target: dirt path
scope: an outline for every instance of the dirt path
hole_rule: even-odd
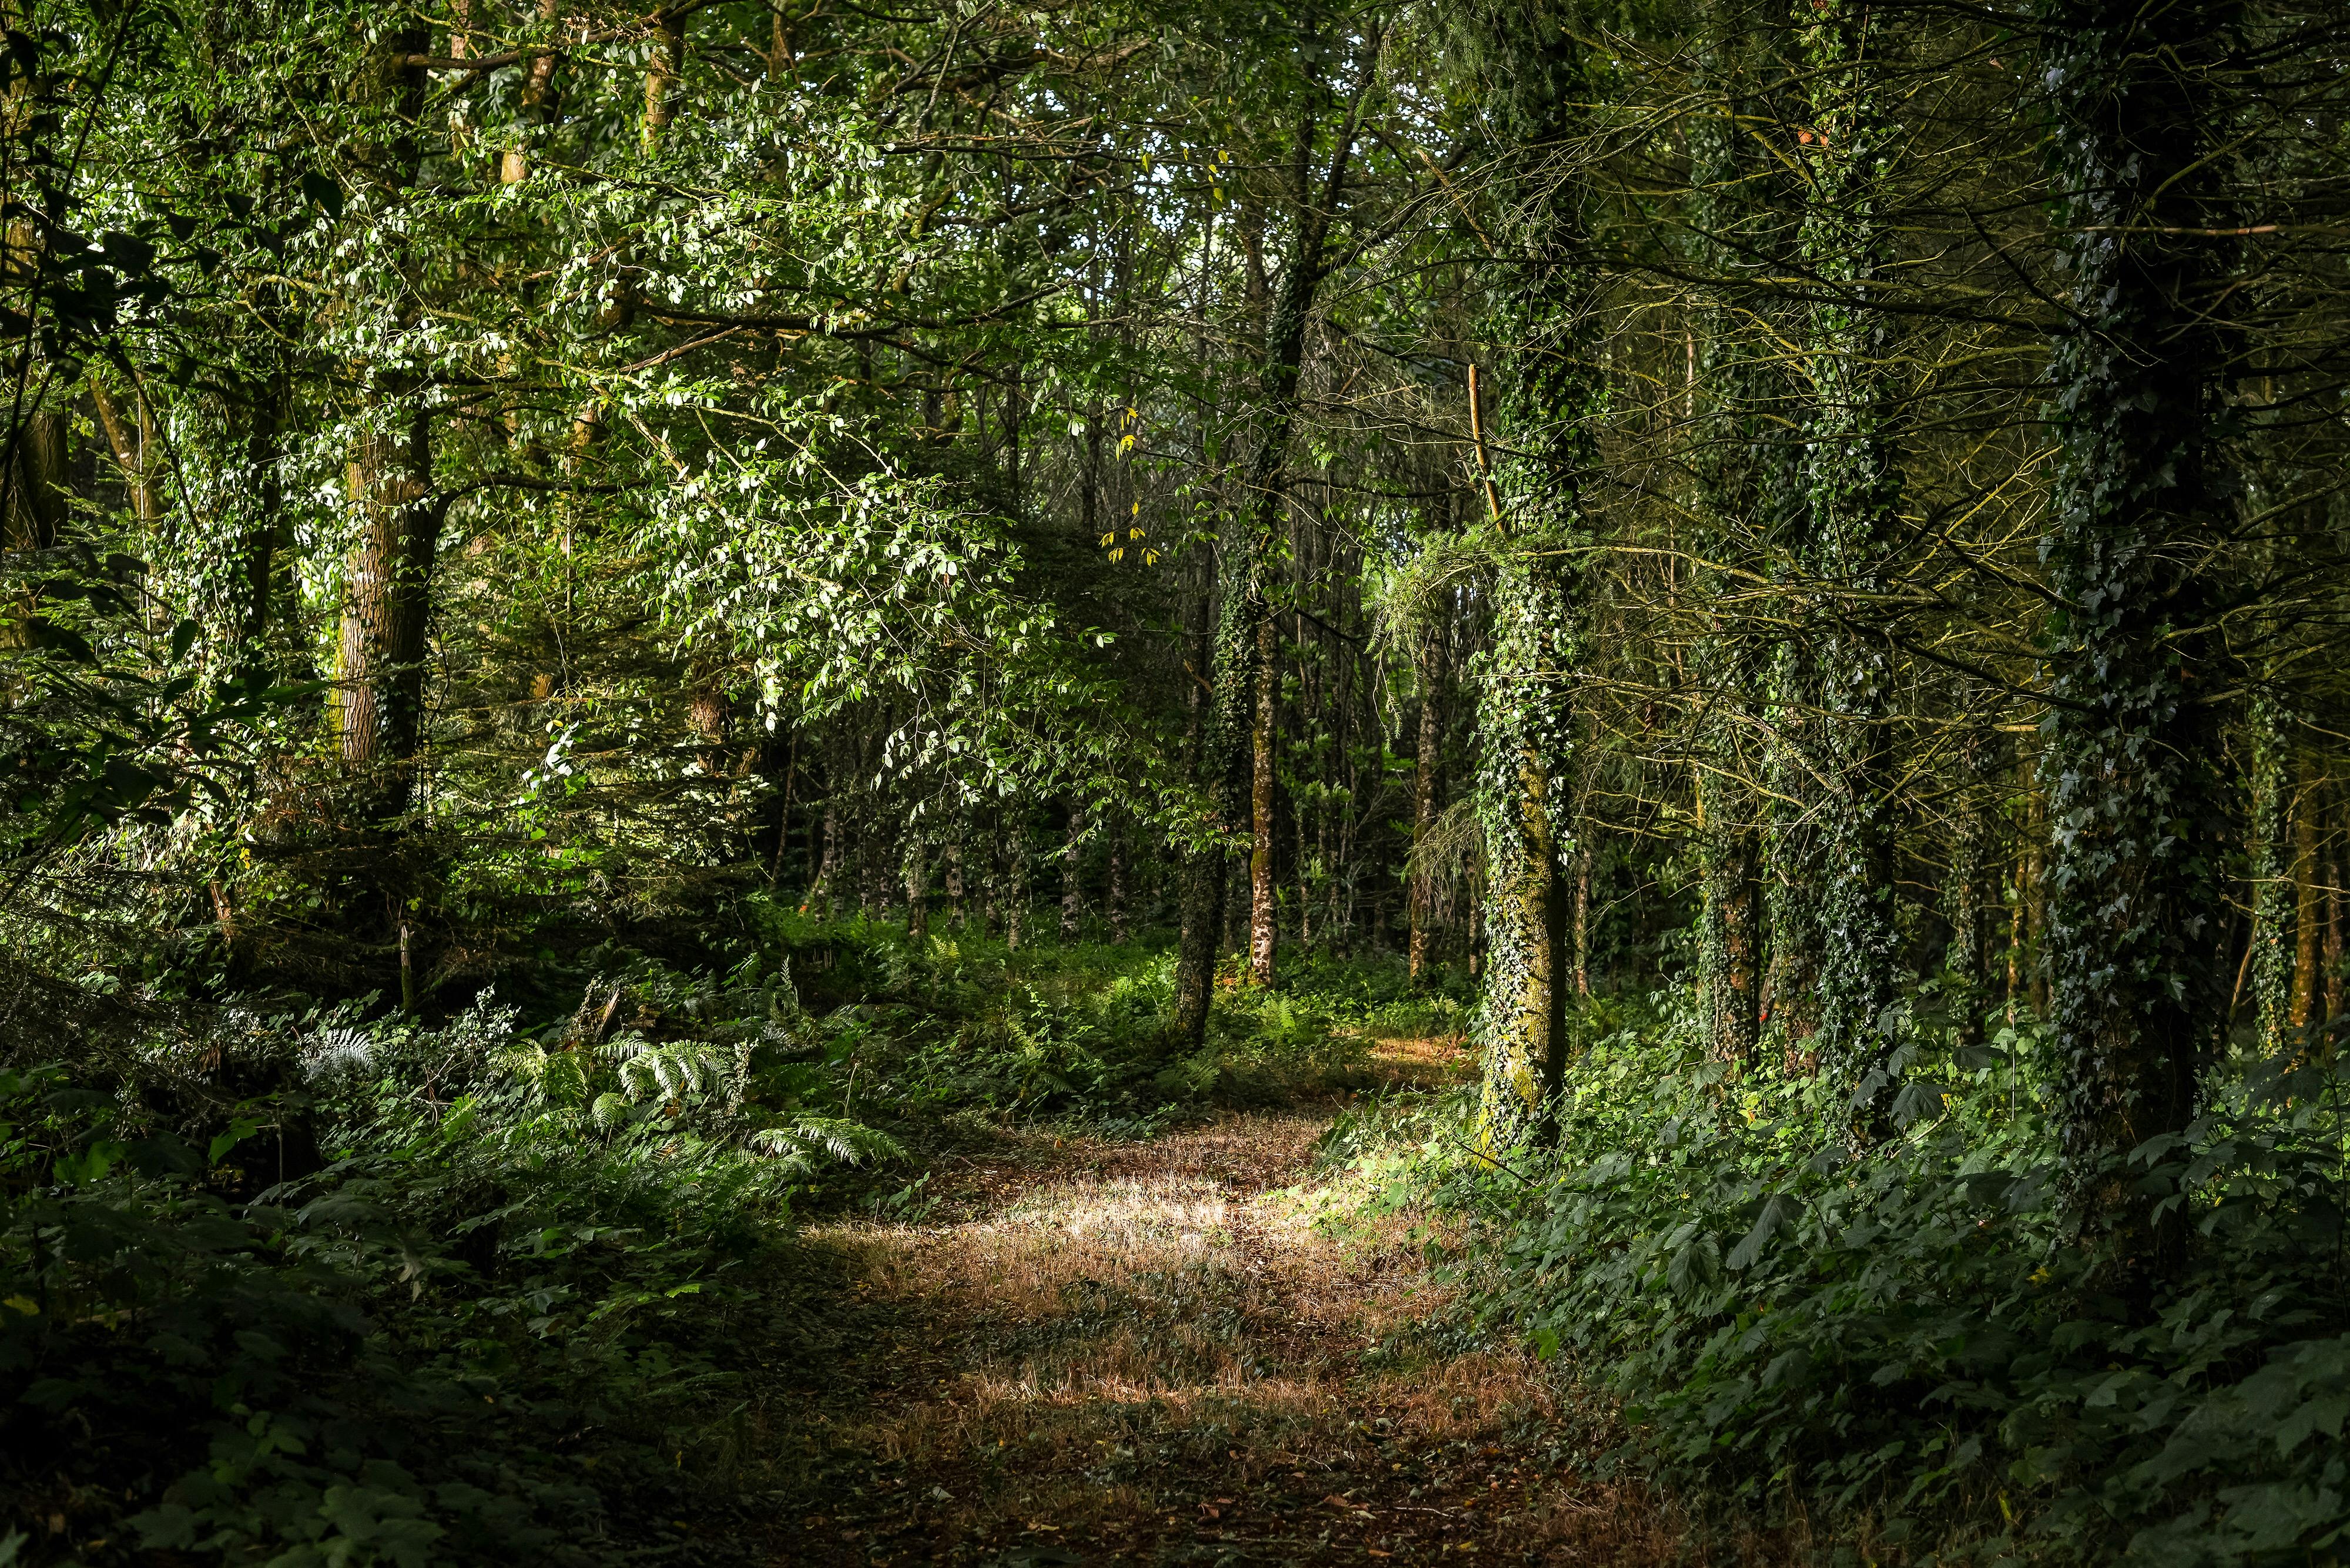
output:
[[[1605,1486],[1562,1467],[1550,1392],[1518,1355],[1449,1350],[1436,1324],[1442,1298],[1408,1219],[1348,1220],[1351,1195],[1310,1172],[1310,1150],[1334,1107],[1235,1116],[1142,1144],[1046,1139],[995,1160],[960,1163],[937,1208],[919,1223],[837,1225],[816,1240],[847,1256],[869,1332],[818,1401],[816,1481],[784,1525],[780,1563],[993,1564],[1658,1561],[1678,1555],[1672,1524],[1639,1489]]]

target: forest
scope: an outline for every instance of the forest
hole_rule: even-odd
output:
[[[2350,1086],[2343,1057],[2350,822],[2350,9],[2334,0],[0,0],[0,1565],[1331,1563],[2323,1565],[2350,1555]]]

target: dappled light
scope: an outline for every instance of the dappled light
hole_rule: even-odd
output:
[[[1300,1563],[1752,1568],[2335,1568],[2350,1552],[2350,0],[0,0],[0,1568],[1274,1568]]]

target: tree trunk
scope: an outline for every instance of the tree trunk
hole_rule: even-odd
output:
[[[2297,1049],[2305,1050],[2320,992],[2319,970],[2323,942],[2321,929],[2321,890],[2318,877],[2320,807],[2324,791],[2323,776],[2314,761],[2304,759],[2293,807],[2293,912],[2296,939],[2290,1017]]]
[[[20,421],[0,462],[0,555],[41,550],[55,545],[67,516],[68,455],[70,427],[64,410],[42,409],[30,411]],[[0,646],[23,647],[31,645],[36,596],[29,590],[0,610]]]
[[[1081,877],[1083,836],[1085,821],[1083,808],[1073,805],[1069,810],[1061,856],[1062,883],[1060,905],[1060,939],[1064,945],[1074,944],[1078,939],[1082,926],[1083,906]]]
[[[516,100],[516,122],[519,134],[527,137],[533,128],[545,121],[559,54],[550,47],[533,51],[527,58]],[[504,151],[500,170],[500,182],[511,185],[524,182],[528,177],[529,153],[524,147],[516,146]],[[547,34],[550,44],[560,13],[560,0],[537,0],[536,25]]]
[[[1431,650],[1423,660],[1414,777],[1413,867],[1409,888],[1409,977],[1415,986],[1426,983],[1431,971],[1434,934],[1434,867],[1429,862],[1430,840],[1438,816],[1441,741],[1441,712],[1439,700],[1440,654]]]
[[[1007,835],[1004,879],[1006,946],[1009,950],[1018,951],[1025,945],[1029,899],[1028,869],[1029,848],[1028,831],[1024,814],[1016,814]]]
[[[1989,1003],[1989,940],[1988,914],[1991,899],[1986,881],[1991,865],[1991,817],[1983,794],[1989,780],[1977,778],[1970,768],[1970,790],[1958,805],[1950,868],[1945,888],[1945,909],[1952,932],[1944,967],[1955,1044],[1962,1048],[1980,1045],[1983,1040],[1985,1010]]]
[[[827,796],[821,822],[822,843],[821,857],[810,882],[806,909],[824,920],[837,918],[837,893],[842,837],[842,822],[836,794]]]
[[[1818,723],[1811,663],[1797,637],[1776,649],[1771,678],[1772,741],[1768,762],[1770,783],[1764,889],[1770,1008],[1767,1019],[1781,1054],[1783,1070],[1791,1075],[1807,1075],[1817,1067],[1818,983],[1822,962],[1820,888],[1825,873],[1818,833],[1810,815],[1819,792],[1810,755]]]
[[[676,115],[682,99],[687,24],[691,10],[681,5],[660,14],[646,76],[642,137],[644,148],[650,152],[658,147]]]
[[[1575,876],[1572,936],[1573,949],[1573,983],[1576,998],[1587,1000],[1591,993],[1589,964],[1593,934],[1590,909],[1595,846],[1587,841],[1593,832],[1586,824],[1583,842],[1578,842],[1575,857]]]
[[[2251,703],[2249,717],[2251,748],[2250,833],[2251,841],[2252,929],[2249,961],[2257,1031],[2262,1050],[2275,1055],[2288,1049],[2293,1012],[2295,901],[2292,826],[2293,814],[2287,763],[2289,747],[2284,715],[2272,695],[2262,691]]]
[[[1268,614],[1259,620],[1256,631],[1255,669],[1256,695],[1252,740],[1250,957],[1251,982],[1258,987],[1271,986],[1274,979],[1276,897],[1274,877],[1275,726],[1278,678],[1276,630],[1273,618]]]
[[[160,495],[148,463],[153,432],[151,413],[142,393],[135,396],[136,421],[126,421],[108,389],[93,369],[89,380],[95,411],[111,453],[121,474],[133,514],[142,526],[151,527],[161,519]]]
[[[1711,1056],[1719,1062],[1742,1067],[1753,1059],[1760,1031],[1758,838],[1745,815],[1743,795],[1731,777],[1708,770],[1700,770],[1696,788],[1701,879],[1698,961],[1699,994]]]
[[[370,821],[400,816],[411,805],[421,732],[431,590],[443,508],[428,494],[432,462],[430,417],[420,403],[410,411],[404,441],[372,432],[363,437],[349,479],[359,521],[359,537],[349,556],[339,643],[341,756],[360,785],[363,814]]]
[[[2141,1289],[2184,1261],[2188,1209],[2175,1203],[2158,1218],[2153,1186],[2125,1162],[2151,1137],[2183,1130],[2194,1114],[2199,1067],[2216,1040],[2226,988],[2213,921],[2220,904],[2215,857],[2204,852],[2218,822],[2216,716],[2195,677],[2217,666],[2210,584],[2192,563],[2227,536],[2220,435],[2227,350],[2215,320],[2213,295],[2225,282],[2211,229],[2233,216],[2205,193],[2215,174],[2203,127],[2218,128],[2200,74],[2231,36],[2232,0],[2192,0],[2154,10],[2116,0],[2045,0],[2044,19],[2060,229],[2070,254],[2071,310],[2057,327],[2050,365],[2052,423],[2059,444],[2042,549],[2050,593],[2065,609],[2054,632],[2041,770],[2051,823],[2045,951],[2060,1080],[2058,1117],[2067,1198],[2085,1232],[2110,1235],[2121,1283]]]
[[[909,937],[918,944],[926,938],[928,927],[928,868],[925,850],[920,841],[910,833],[904,851],[902,867],[907,909],[907,929]]]
[[[1295,247],[1268,317],[1256,400],[1258,437],[1247,480],[1251,505],[1235,508],[1220,541],[1219,564],[1223,582],[1214,649],[1213,706],[1204,740],[1204,781],[1215,791],[1214,833],[1229,841],[1251,825],[1251,742],[1262,625],[1271,613],[1267,597],[1273,540],[1287,506],[1286,464],[1310,314],[1328,265],[1328,228],[1353,153],[1357,125],[1351,115],[1334,142],[1331,160],[1318,192],[1305,189],[1315,121],[1309,109],[1300,127]],[[1202,1042],[1213,968],[1212,948],[1187,939],[1178,957],[1178,1038],[1194,1048]],[[1223,850],[1192,852],[1216,863],[1199,866],[1188,903],[1223,899]]]
[[[1799,246],[1824,295],[1813,306],[1805,358],[1813,394],[1804,413],[1809,564],[1846,601],[1818,625],[1819,748],[1827,784],[1820,802],[1819,1049],[1823,1063],[1856,1097],[1856,1137],[1871,1140],[1887,1131],[1898,1042],[1886,1032],[1901,960],[1895,921],[1895,853],[1888,804],[1894,672],[1890,645],[1855,619],[1889,588],[1878,563],[1900,531],[1901,483],[1891,430],[1892,321],[1869,303],[1893,260],[1891,231],[1881,220],[1885,169],[1898,154],[1894,134],[1882,111],[1877,64],[1869,56],[1871,14],[1864,0],[1816,0],[1803,19],[1813,132],[1802,153],[1808,193]]]
[[[1182,845],[1177,881],[1179,931],[1172,1029],[1176,1042],[1195,1046],[1203,1040],[1209,1016],[1215,964],[1215,925],[1221,915],[1225,874],[1224,855],[1220,842],[1195,846]],[[1202,782],[1207,751],[1205,729],[1212,690],[1202,672],[1210,663],[1212,607],[1203,605],[1203,624],[1192,636],[1191,658],[1184,665],[1188,678],[1185,757],[1187,776]],[[1209,831],[1213,833],[1219,796],[1211,793]]]
[[[1123,946],[1129,939],[1129,899],[1127,837],[1121,818],[1114,815],[1109,820],[1107,866],[1107,910],[1112,943]]]
[[[1521,344],[1497,423],[1504,461],[1497,486],[1510,545],[1492,589],[1492,641],[1478,711],[1482,748],[1478,787],[1488,866],[1484,904],[1488,976],[1478,1029],[1484,1057],[1478,1136],[1487,1152],[1523,1140],[1550,1142],[1566,1061],[1571,913],[1565,859],[1575,848],[1571,788],[1575,729],[1567,673],[1575,668],[1582,607],[1573,561],[1585,529],[1578,483],[1596,448],[1592,421],[1605,389],[1566,346],[1592,285],[1560,219],[1575,206],[1544,193],[1542,211],[1519,217],[1539,267],[1502,340]],[[1469,385],[1473,438],[1483,448],[1477,377]]]
[[[2035,1017],[2044,1020],[2050,1015],[2051,999],[2047,935],[2049,917],[2048,888],[2048,859],[2049,834],[2047,796],[2036,786],[2027,794],[2025,839],[2022,873],[2024,922],[2024,966],[2031,1009]]]
[[[2342,1016],[2345,998],[2344,953],[2344,908],[2343,867],[2340,845],[2341,815],[2338,808],[2328,812],[2330,818],[2324,870],[2324,932],[2322,948],[2323,995],[2325,1020],[2329,1024]],[[2330,1056],[2334,1048],[2330,1042],[2326,1049]]]

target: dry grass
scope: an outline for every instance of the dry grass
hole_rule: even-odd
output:
[[[827,1414],[835,1484],[790,1522],[779,1561],[800,1563],[1429,1562],[1654,1563],[1691,1557],[1685,1532],[1669,1510],[1638,1485],[1597,1482],[1545,1457],[1561,1426],[1557,1397],[1530,1361],[1514,1352],[1447,1349],[1440,1333],[1447,1298],[1424,1264],[1426,1237],[1407,1215],[1364,1219],[1327,1183],[1300,1182],[1328,1115],[1243,1115],[1143,1145],[1035,1140],[993,1162],[966,1162],[930,1224],[842,1224],[822,1239],[847,1257],[859,1293],[890,1327],[876,1348],[900,1374],[866,1382],[859,1401]],[[1449,1043],[1400,1043],[1398,1075],[1455,1071]]]

